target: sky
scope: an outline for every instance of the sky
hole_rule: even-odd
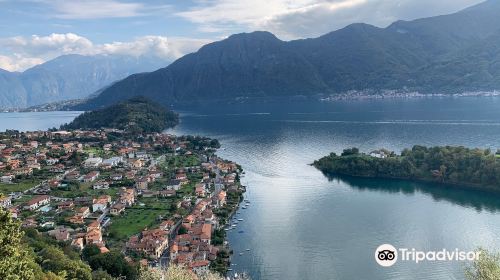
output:
[[[380,27],[384,27],[397,20],[407,20],[451,13],[481,2],[483,0],[142,0],[0,0],[0,68],[10,71],[21,71],[64,54],[103,55],[115,54],[137,56],[147,55],[170,61],[197,50],[204,44],[223,39],[232,34],[260,30],[270,31],[283,40],[289,40],[314,37],[339,29],[353,23],[363,22]]]

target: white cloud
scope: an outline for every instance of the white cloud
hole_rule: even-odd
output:
[[[199,0],[197,6],[175,14],[199,25],[200,32],[222,32],[227,31],[227,27],[231,25],[233,31],[267,30],[272,32],[284,39],[292,39],[318,36],[338,29],[355,22],[363,22],[383,27],[397,20],[402,19],[408,20],[423,17],[451,13],[483,1],[484,0],[443,0],[439,1],[431,0],[311,0],[265,0],[243,1],[221,0]]]
[[[33,58],[21,57],[14,55],[14,57],[12,57],[4,56],[0,55],[0,69],[3,69],[9,71],[19,71],[44,62],[42,59],[38,58]]]
[[[314,4],[317,0],[299,0],[295,1],[283,0],[265,0],[243,1],[222,0],[214,1],[205,1],[201,0],[199,4],[189,10],[177,13],[177,15],[200,25],[200,31],[217,32],[222,29],[226,29],[228,25],[232,25],[235,29],[241,26],[253,28],[260,26],[273,17],[292,11],[299,8],[303,8]]]
[[[196,51],[203,45],[211,42],[211,40],[176,37],[171,37],[169,38],[161,36],[144,36],[136,39],[136,40],[129,42],[116,42],[100,45],[95,48],[95,53],[106,54],[114,54],[135,56],[148,55],[170,60],[176,59],[188,53]]]
[[[33,66],[61,55],[68,54],[95,55],[99,54],[110,55],[122,55],[138,57],[141,56],[152,56],[167,61],[172,61],[188,53],[196,51],[203,45],[210,42],[209,40],[177,37],[168,38],[163,36],[145,36],[136,38],[132,41],[126,42],[116,42],[101,44],[95,44],[87,38],[71,33],[65,34],[53,34],[46,36],[42,36],[34,35],[30,37],[22,37],[20,36],[0,39],[0,50],[14,55],[6,55],[0,56],[0,68],[12,71],[21,71]]]
[[[151,4],[146,1],[114,0],[22,0],[25,2],[30,2],[45,6],[50,9],[46,16],[52,18],[56,18],[70,20],[100,19],[111,18],[127,18],[145,16],[150,16],[156,14],[164,14],[167,12],[172,10],[172,5],[167,4],[163,5],[155,5]],[[0,2],[5,1],[21,1],[19,0],[0,0]]]
[[[92,49],[93,45],[91,41],[84,37],[79,36],[73,33],[59,34],[53,34],[46,36],[33,35],[27,38],[20,36],[0,39],[0,46],[14,53],[33,55],[46,55],[75,53],[84,53],[89,50]]]
[[[56,13],[54,17],[65,19],[81,19],[104,18],[132,17],[141,15],[142,11],[144,8],[143,4],[139,3],[124,3],[112,0],[73,0],[69,1],[65,0],[53,0],[46,2],[52,5]]]

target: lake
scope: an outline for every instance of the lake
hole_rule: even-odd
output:
[[[54,112],[18,112],[0,113],[0,131],[4,131],[7,129],[12,129],[22,131],[45,130],[55,127],[58,128],[62,124],[70,122],[77,116],[83,112],[69,111],[56,111]]]
[[[272,102],[260,105],[238,104],[189,108],[181,108],[181,123],[170,133],[204,135],[218,138],[223,145],[218,155],[239,162],[246,172],[241,181],[248,186],[246,197],[252,204],[237,216],[244,220],[238,224],[237,230],[229,231],[228,239],[234,252],[232,269],[236,272],[246,271],[255,279],[463,279],[464,262],[425,262],[421,263],[399,262],[388,268],[379,267],[374,258],[374,251],[380,244],[389,243],[396,247],[415,248],[422,251],[448,249],[472,250],[480,246],[491,249],[500,249],[500,198],[489,194],[447,188],[437,185],[401,181],[343,178],[328,178],[308,164],[333,151],[339,153],[345,148],[355,146],[366,152],[383,147],[397,151],[416,144],[427,145],[461,145],[495,149],[500,148],[500,98],[424,98],[418,99],[365,100],[357,101],[276,103]],[[16,128],[17,122],[27,129],[45,129],[67,121],[73,117],[72,112],[57,113],[16,113],[15,122],[5,114],[0,115],[0,128]],[[33,118],[38,119],[31,125],[26,125]]]

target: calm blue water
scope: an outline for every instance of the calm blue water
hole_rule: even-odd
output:
[[[417,183],[362,179],[329,179],[308,164],[316,159],[333,151],[338,152],[355,145],[365,151],[383,147],[397,151],[415,144],[430,145],[462,145],[495,149],[500,148],[500,98],[463,99],[448,99],[371,100],[328,103],[270,104],[255,106],[245,104],[191,109],[183,112],[181,124],[171,132],[178,134],[201,134],[221,139],[224,149],[218,154],[241,163],[246,173],[243,182],[249,186],[247,196],[252,205],[237,217],[245,219],[228,236],[234,252],[234,271],[246,271],[257,279],[463,279],[464,263],[442,262],[413,264],[400,262],[389,268],[378,267],[374,259],[374,251],[380,244],[389,243],[397,247],[415,248],[419,250],[459,249],[468,250],[481,246],[492,249],[500,249],[500,198],[485,194]]]
[[[365,151],[383,147],[397,151],[415,144],[432,145],[462,145],[495,149],[500,148],[500,98],[462,98],[456,99],[371,100],[328,103],[270,103],[258,106],[239,104],[201,107],[182,110],[181,124],[170,132],[178,134],[196,134],[220,138],[223,148],[218,154],[241,164],[246,172],[243,182],[249,187],[246,195],[252,205],[239,215],[244,221],[239,223],[238,230],[229,232],[229,240],[234,251],[234,271],[247,271],[256,279],[452,279],[462,279],[464,263],[443,262],[412,264],[399,262],[389,268],[378,267],[373,257],[375,248],[384,243],[423,250],[456,249],[474,249],[480,246],[500,250],[500,198],[488,194],[452,189],[426,184],[383,180],[328,178],[309,165],[314,160],[333,151],[338,152],[347,147],[356,146]],[[58,123],[57,113],[38,113],[39,122],[23,126],[32,129],[43,129],[72,119],[65,114]],[[0,129],[13,128],[14,122],[3,113],[0,117]],[[33,114],[17,115],[16,123],[30,124]]]
[[[62,124],[67,123],[71,121],[77,116],[82,113],[73,111],[70,112],[66,111],[54,112],[38,112],[20,113],[16,112],[10,113],[0,113],[0,131],[4,131],[7,129],[12,129],[22,131],[45,130],[55,127],[58,128]]]

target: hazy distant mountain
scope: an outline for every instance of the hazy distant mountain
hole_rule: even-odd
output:
[[[62,100],[74,99],[87,97],[91,94],[115,81],[122,79],[134,73],[150,71],[155,70],[168,64],[167,62],[156,58],[120,56],[112,55],[108,56],[100,55],[93,56],[71,55],[64,55],[29,69],[21,73],[13,73],[0,69],[0,108],[13,107],[24,107]]]
[[[85,104],[82,108],[100,107],[140,94],[162,103],[187,103],[195,101],[260,97],[331,94],[353,90],[375,89],[417,90],[425,93],[444,92],[455,92],[500,89],[499,71],[500,11],[500,0],[491,0],[453,14],[409,21],[398,21],[384,29],[365,24],[354,24],[317,38],[284,42],[267,32],[258,32],[234,35],[224,40],[203,46],[198,52],[184,56],[167,67],[154,72],[133,75],[111,86]]]

